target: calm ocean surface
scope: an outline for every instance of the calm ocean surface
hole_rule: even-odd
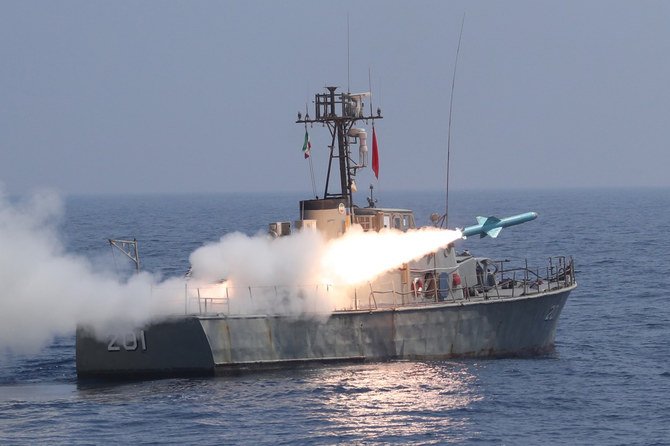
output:
[[[539,220],[503,231],[499,239],[472,239],[460,244],[476,254],[543,264],[549,255],[572,255],[576,259],[579,288],[571,295],[559,321],[555,353],[542,358],[522,359],[376,363],[290,370],[208,379],[170,379],[122,383],[78,383],[75,371],[74,334],[60,338],[33,356],[0,353],[0,444],[213,444],[564,444],[670,444],[670,189],[504,192],[455,192],[451,198],[450,227],[470,225],[477,215],[506,216],[533,210],[540,214]],[[94,264],[107,265],[113,260],[106,238],[137,237],[144,268],[166,276],[184,275],[190,251],[235,229],[252,234],[267,227],[268,222],[297,219],[299,195],[277,195],[238,195],[78,197],[68,199],[60,233],[68,252],[88,257]],[[379,205],[414,208],[419,223],[426,224],[430,213],[444,207],[443,194],[418,193],[381,193]]]

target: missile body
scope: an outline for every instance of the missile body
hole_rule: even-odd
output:
[[[527,222],[535,219],[539,215],[535,212],[529,212],[501,219],[493,216],[487,217],[478,216],[477,218],[478,224],[466,227],[461,231],[464,238],[467,237],[478,234],[479,234],[481,239],[487,235],[495,239],[503,228]]]

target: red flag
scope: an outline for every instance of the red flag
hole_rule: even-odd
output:
[[[375,174],[375,175],[378,180],[379,172],[379,160],[378,147],[375,129],[373,125],[373,129],[372,154],[372,169]]]

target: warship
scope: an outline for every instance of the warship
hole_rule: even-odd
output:
[[[530,268],[527,263],[513,268],[505,262],[457,251],[452,241],[417,258],[409,259],[362,283],[338,287],[326,284],[307,285],[296,291],[280,286],[253,287],[222,280],[208,286],[184,282],[184,311],[121,333],[109,333],[104,336],[83,324],[76,328],[76,369],[79,378],[122,378],[226,374],[250,370],[355,361],[428,360],[469,357],[500,357],[544,354],[553,350],[558,319],[571,291],[576,288],[574,260],[567,256],[549,257],[546,266]],[[342,238],[352,231],[410,233],[418,230],[412,209],[377,207],[371,188],[367,208],[354,205],[356,171],[370,166],[377,175],[379,167],[374,122],[382,118],[381,110],[365,112],[365,102],[371,93],[340,93],[336,87],[327,87],[325,92],[314,95],[314,116],[298,114],[297,123],[305,126],[304,156],[312,149],[306,126],[317,124],[331,132],[324,194],[299,202],[299,219],[294,222],[269,222],[269,237],[280,239],[302,231],[315,231],[327,240]],[[337,294],[336,305],[327,312],[288,314],[278,304],[263,312],[250,312],[244,302],[263,300],[269,293],[280,298],[294,293],[314,299],[328,299]],[[497,236],[503,228],[535,219],[538,214],[530,212],[506,218],[477,217],[477,225],[455,230],[456,238]],[[372,161],[368,163],[368,133],[362,126],[372,124]],[[446,221],[436,214],[432,218],[434,228]],[[353,158],[357,147],[358,159]]]

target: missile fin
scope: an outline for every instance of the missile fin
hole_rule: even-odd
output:
[[[486,231],[486,234],[493,238],[497,238],[502,229],[502,227],[497,227]]]
[[[477,217],[478,223],[484,227],[491,226],[498,224],[501,220],[498,218],[494,216],[490,216],[488,217]]]

